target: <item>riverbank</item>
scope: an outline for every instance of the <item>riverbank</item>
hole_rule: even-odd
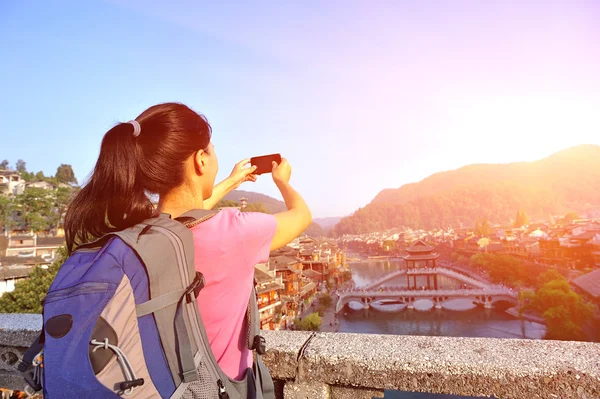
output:
[[[523,313],[522,315],[519,315],[518,309],[515,307],[513,307],[506,310],[506,313],[512,316],[517,318],[521,318],[525,320],[530,321],[541,324],[546,325],[546,322],[544,318],[530,314]]]

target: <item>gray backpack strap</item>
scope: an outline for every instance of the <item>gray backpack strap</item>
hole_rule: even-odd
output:
[[[186,212],[175,219],[180,222],[185,224],[189,229],[190,225],[195,225],[203,222],[209,219],[218,213],[220,211],[216,210],[195,209]]]
[[[193,236],[187,225],[191,223],[199,223],[213,216],[215,212],[209,212],[200,220],[186,220],[186,226],[181,222],[170,219],[169,215],[163,214],[120,232],[115,233],[136,252],[145,265],[148,275],[150,300],[136,306],[136,311],[140,317],[152,313],[156,322],[168,365],[176,386],[183,382],[189,382],[197,379],[194,357],[202,343],[200,328],[200,318],[194,295],[198,293],[203,281],[202,275],[195,270]]]
[[[247,326],[249,334],[248,333],[247,345],[249,349],[254,350],[255,354],[254,359],[253,366],[255,390],[257,399],[275,399],[274,384],[269,371],[261,359],[266,350],[266,341],[260,334],[260,321],[257,303],[257,293],[254,287],[249,300],[248,309]]]

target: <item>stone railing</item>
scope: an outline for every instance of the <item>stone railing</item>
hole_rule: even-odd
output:
[[[263,358],[276,382],[278,397],[288,399],[322,398],[339,399],[363,399],[383,396],[383,390],[394,390],[454,394],[475,397],[490,397],[509,399],[575,399],[587,399],[600,398],[600,343],[508,339],[435,337],[279,331],[264,331],[269,349]],[[0,315],[0,387],[16,389],[22,388],[22,381],[15,371],[16,359],[27,344],[33,340],[41,323],[38,315]]]

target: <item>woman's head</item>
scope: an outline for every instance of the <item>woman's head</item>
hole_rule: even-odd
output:
[[[147,194],[166,195],[173,190],[183,188],[205,199],[211,196],[218,168],[218,161],[211,141],[211,128],[205,118],[184,105],[176,103],[166,103],[150,107],[134,120],[139,124],[139,135],[134,123],[119,123],[107,132],[102,141],[99,158],[88,182],[72,201],[65,219],[65,230],[68,249],[72,251],[74,246],[113,231],[124,229],[152,216],[154,208]]]

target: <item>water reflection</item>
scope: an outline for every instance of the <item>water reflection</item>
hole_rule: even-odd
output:
[[[469,299],[457,299],[446,301],[441,309],[434,309],[432,301],[424,299],[414,302],[414,310],[398,304],[380,306],[376,303],[371,309],[361,310],[361,304],[351,302],[350,307],[357,310],[345,309],[340,315],[340,332],[353,332],[383,334],[441,336],[511,338],[523,338],[542,339],[546,328],[541,324],[520,320],[499,309],[483,309],[474,305]],[[390,261],[378,262],[371,261],[350,264],[355,286],[364,285],[374,281],[386,274],[404,268],[404,263],[400,261]],[[461,282],[450,278],[444,277],[439,279],[439,284],[446,288],[454,286],[459,287]],[[402,278],[387,284],[397,286],[402,283]]]

